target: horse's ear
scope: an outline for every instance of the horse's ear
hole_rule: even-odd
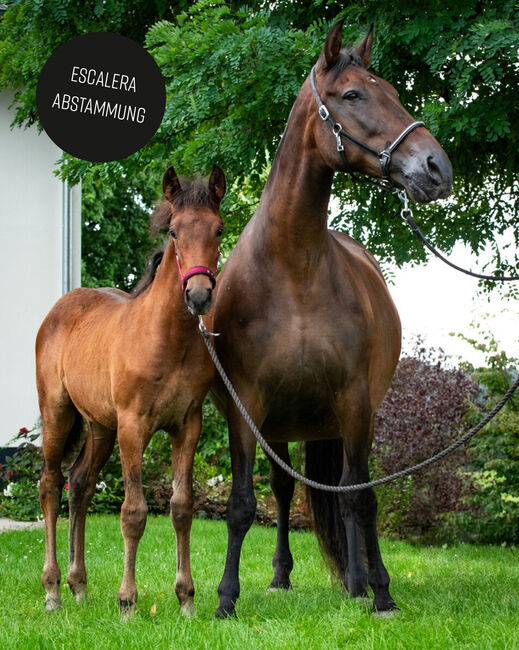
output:
[[[182,189],[177,174],[172,166],[167,169],[164,175],[163,180],[163,192],[166,199],[171,202],[174,198]]]
[[[361,59],[365,68],[368,68],[370,63],[372,50],[374,25],[375,24],[371,23],[369,30],[365,37],[361,40],[359,44],[352,49]]]
[[[343,18],[334,23],[329,32],[321,55],[324,56],[325,66],[328,70],[334,66],[339,56],[342,44],[342,29],[344,18]]]
[[[208,188],[210,192],[214,197],[216,202],[219,204],[224,196],[226,191],[226,182],[224,173],[222,169],[218,166],[214,165],[210,176],[208,184]]]

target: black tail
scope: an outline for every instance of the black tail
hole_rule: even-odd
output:
[[[338,494],[307,487],[306,490],[308,503],[313,516],[314,530],[318,539],[322,552],[333,574],[346,586],[348,562],[348,551],[346,533],[341,512]],[[324,484],[338,485],[343,471],[343,441],[339,439],[306,442],[305,451],[305,464],[307,477]]]

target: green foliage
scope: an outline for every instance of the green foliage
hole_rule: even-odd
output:
[[[491,543],[519,543],[519,395],[516,393],[497,416],[475,439],[467,451],[467,476],[473,487],[464,497],[465,511],[447,518],[446,523],[454,529],[454,535],[473,541]],[[487,350],[487,367],[475,369],[474,375],[481,386],[485,389],[488,408],[492,408],[503,396],[519,373],[519,359],[509,358],[503,351],[499,351],[497,344],[491,335],[487,334],[484,343],[473,341],[474,345]]]
[[[127,222],[128,215],[138,214],[139,237],[165,168],[172,162],[182,174],[208,173],[214,163],[222,164],[228,177],[229,192],[224,205],[228,236],[224,246],[228,251],[255,209],[292,104],[300,86],[320,50],[331,21],[340,15],[345,17],[344,42],[357,43],[372,20],[376,27],[372,69],[392,83],[413,115],[425,122],[447,151],[454,165],[455,195],[447,204],[420,206],[419,223],[440,248],[449,251],[456,241],[464,241],[477,253],[488,243],[494,252],[492,267],[504,271],[516,262],[513,251],[497,245],[496,235],[511,231],[516,245],[519,237],[517,193],[519,129],[519,14],[514,0],[464,1],[451,6],[432,0],[419,4],[364,0],[351,4],[280,0],[271,3],[215,1],[159,3],[92,0],[79,6],[69,0],[12,4],[0,24],[0,87],[17,87],[17,125],[36,122],[34,95],[39,69],[55,47],[76,34],[107,28],[141,40],[148,27],[146,45],[162,68],[167,84],[167,111],[158,133],[143,150],[120,162],[95,165],[65,156],[60,164],[61,174],[72,182],[84,178],[85,214],[102,211],[102,216],[85,227],[85,280],[90,284],[102,283],[128,287],[132,280],[127,276],[141,270],[145,251],[138,249],[134,261],[126,261],[124,252],[136,250],[137,232],[108,222]],[[344,177],[338,176],[333,191],[342,209],[333,224],[364,242],[381,260],[424,260],[425,250],[397,220],[389,217],[397,211],[395,200],[364,187],[352,188]],[[121,264],[114,268],[102,259],[114,248],[123,250]],[[87,185],[101,181],[104,188],[95,198]],[[101,231],[92,230],[99,222]]]

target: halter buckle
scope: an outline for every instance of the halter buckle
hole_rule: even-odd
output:
[[[320,104],[318,111],[319,115],[323,121],[327,121],[330,115],[328,110],[324,104]]]
[[[340,123],[335,123],[332,128],[334,134],[336,138],[336,142],[337,150],[339,153],[344,151],[344,147],[341,139],[340,134],[342,130],[342,127]]]

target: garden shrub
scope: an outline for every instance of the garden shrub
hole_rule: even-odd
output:
[[[413,355],[400,360],[391,386],[377,414],[371,466],[373,478],[393,473],[418,463],[445,448],[456,439],[464,428],[472,403],[481,391],[463,369],[448,367],[441,353],[425,349],[418,340]],[[460,469],[465,461],[465,450],[461,449],[426,470],[377,488],[379,504],[379,528],[390,536],[427,541],[433,540],[441,523],[441,515],[464,507],[460,499],[469,480]]]

